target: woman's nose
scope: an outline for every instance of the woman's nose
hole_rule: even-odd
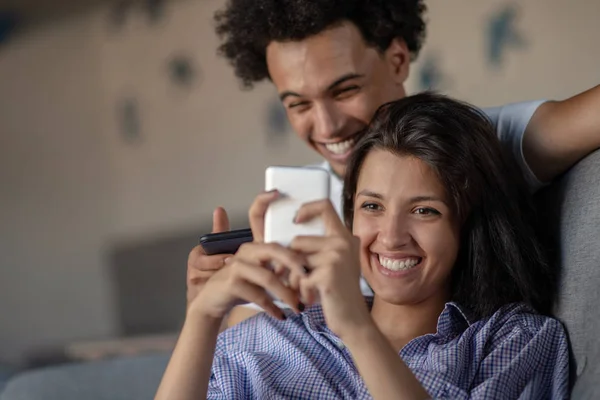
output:
[[[406,221],[399,217],[392,218],[385,218],[380,228],[378,239],[389,250],[397,249],[407,245],[412,241],[412,237],[410,233],[409,227]]]

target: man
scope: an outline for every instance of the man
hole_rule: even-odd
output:
[[[424,2],[416,0],[342,0],[287,0],[231,0],[224,9],[216,15],[217,32],[224,40],[220,50],[233,66],[237,75],[247,87],[260,80],[270,79],[277,89],[292,127],[299,137],[326,160],[322,165],[332,173],[332,202],[340,209],[340,195],[346,164],[356,142],[378,107],[387,102],[406,96],[404,85],[409,73],[410,62],[417,57],[425,34],[425,24],[422,17],[425,10]],[[600,112],[600,90],[599,86],[572,98],[558,102],[525,102],[485,111],[496,128],[500,140],[511,151],[533,192],[600,146]],[[227,255],[206,256],[198,245],[190,254],[188,262],[188,302],[195,297],[209,277],[223,266]],[[226,210],[218,208],[213,214],[213,231],[229,230]],[[255,314],[256,310],[239,307],[230,315],[229,326]]]

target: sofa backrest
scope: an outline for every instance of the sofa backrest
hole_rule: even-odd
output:
[[[600,399],[600,205],[600,149],[577,164],[560,179],[536,195],[536,199],[544,231],[549,233],[546,244],[550,246],[551,259],[559,269],[559,294],[555,312],[556,316],[565,324],[572,347],[573,362],[572,366],[574,385],[572,399]]]

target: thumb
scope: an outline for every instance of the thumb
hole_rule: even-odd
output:
[[[225,209],[221,207],[217,207],[213,213],[213,224],[212,233],[216,233],[228,231],[230,230],[230,226],[229,219],[227,213]]]

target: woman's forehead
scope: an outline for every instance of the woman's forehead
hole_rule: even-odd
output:
[[[357,194],[366,190],[379,194],[384,197],[401,197],[405,198],[424,197],[433,197],[442,199],[446,201],[446,191],[436,172],[427,163],[416,157],[408,155],[398,155],[386,150],[374,149],[367,155],[362,165],[357,183]]]

